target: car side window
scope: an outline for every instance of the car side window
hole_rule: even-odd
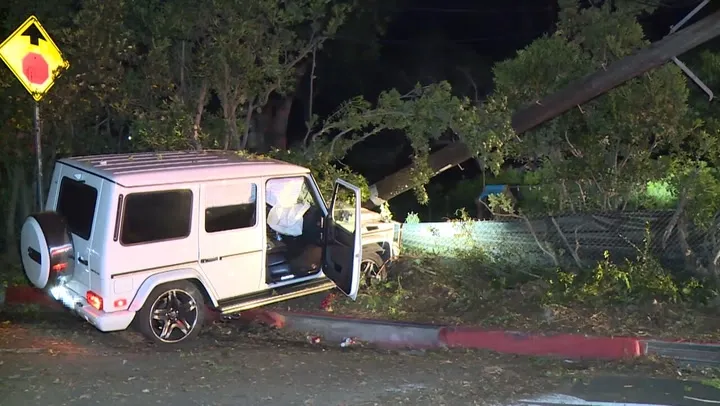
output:
[[[185,238],[190,235],[192,223],[193,193],[188,189],[178,189],[165,191],[133,193],[127,195],[124,201],[124,208],[120,236],[120,242],[124,245],[131,245]]]
[[[351,234],[355,232],[355,224],[356,218],[355,213],[356,197],[353,191],[345,187],[341,186],[336,188],[336,194],[334,197],[332,217],[336,224]]]
[[[66,220],[69,228],[72,233],[85,240],[89,240],[96,212],[96,208],[98,192],[94,187],[67,177],[63,177],[61,181],[58,198],[56,206],[56,211],[62,215]]]
[[[205,203],[205,232],[210,233],[242,229],[256,226],[257,220],[257,185],[252,183],[246,184],[236,184],[226,185],[208,188],[206,192]]]

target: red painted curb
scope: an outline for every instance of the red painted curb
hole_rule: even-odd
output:
[[[571,358],[618,359],[637,357],[645,355],[640,339],[628,337],[591,337],[583,335],[573,334],[543,335],[532,335],[502,331],[489,331],[466,328],[449,328],[445,327],[440,330],[439,339],[449,347],[455,347],[492,350],[497,352],[541,356],[553,355]]]
[[[5,294],[5,299],[4,304],[9,305],[24,305],[35,304],[48,307],[55,310],[63,308],[62,304],[56,301],[44,291],[30,286],[11,286],[6,289]]]

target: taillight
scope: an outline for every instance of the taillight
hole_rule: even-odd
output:
[[[103,308],[103,301],[102,297],[91,291],[87,291],[86,296],[86,300],[90,305],[98,310],[102,310]]]

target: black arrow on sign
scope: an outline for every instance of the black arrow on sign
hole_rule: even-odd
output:
[[[29,36],[31,45],[39,45],[39,40],[41,39],[45,41],[47,40],[34,23],[33,22],[20,36]]]

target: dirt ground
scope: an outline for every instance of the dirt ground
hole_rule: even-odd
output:
[[[288,335],[282,331],[230,322],[211,326],[197,341],[178,349],[163,350],[148,344],[133,332],[104,334],[68,315],[0,315],[0,394],[3,405],[68,405],[121,404],[230,405],[509,405],[516,399],[560,390],[602,374],[644,377],[648,376],[677,378],[677,369],[668,363],[655,360],[627,363],[568,363],[564,361],[508,356],[475,351],[383,351],[358,347],[342,348],[308,343],[303,336]]]

